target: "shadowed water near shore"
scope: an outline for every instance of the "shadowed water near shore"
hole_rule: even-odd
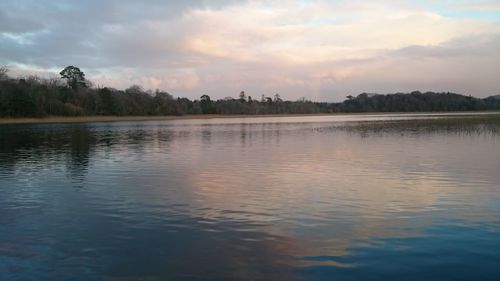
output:
[[[455,116],[435,114],[429,115],[386,114],[380,115],[248,118],[64,124],[0,125],[0,280],[54,280],[136,280],[384,280],[388,279],[423,280],[497,280],[500,276],[497,264],[500,256],[500,116],[493,114]]]

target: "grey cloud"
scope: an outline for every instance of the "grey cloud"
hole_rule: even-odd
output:
[[[409,46],[387,53],[386,56],[394,56],[420,58],[432,57],[437,58],[465,56],[480,56],[497,55],[500,44],[500,34],[475,34],[475,35],[457,38],[436,46],[423,46],[417,45]]]
[[[5,1],[0,4],[0,15],[1,31],[21,35],[28,32],[40,33],[35,39],[32,45],[21,45],[8,38],[0,37],[1,48],[3,53],[0,57],[3,63],[10,61],[34,64],[38,66],[77,64],[83,67],[91,68],[120,65],[125,66],[150,65],[164,66],[167,61],[174,63],[178,57],[176,44],[178,44],[182,30],[171,28],[179,28],[173,22],[187,10],[196,7],[220,7],[233,1],[204,1],[200,0],[182,1],[149,1],[145,2],[135,1],[125,3],[117,0],[103,1],[94,0],[65,2],[57,1],[18,1]],[[107,32],[106,27],[117,26],[122,28],[124,32]],[[152,22],[165,25],[160,29],[147,27]],[[49,32],[41,33],[44,29]]]
[[[167,20],[176,18],[180,16],[187,10],[195,8],[218,8],[237,1],[210,1],[196,0],[174,1],[151,0],[146,2],[138,1],[125,1],[113,0],[59,1],[55,0],[39,1],[13,0],[4,0],[0,5],[0,13],[3,25],[2,26],[3,32],[19,32],[36,31],[48,27],[52,28],[57,27],[62,27],[73,28],[78,27],[85,30],[93,30],[97,26],[114,23],[125,24],[131,24],[147,20]]]
[[[500,45],[500,36],[496,34],[482,34],[457,38],[436,46],[410,46],[392,51],[387,51],[366,64],[370,70],[366,71],[362,77],[353,77],[336,84],[325,85],[321,90],[326,97],[328,91],[336,92],[339,97],[341,92],[357,94],[363,92],[376,92],[380,93],[405,92],[416,90],[427,91],[449,91],[483,97],[497,94],[500,90],[500,81],[498,77],[500,70],[500,54],[497,50]]]
[[[43,13],[32,14],[36,11],[39,12],[47,8],[40,5],[41,1],[27,1],[26,3],[22,3],[22,1],[10,1],[8,0],[0,2],[0,32],[15,33],[22,33],[39,31],[47,26],[47,19],[43,21]]]

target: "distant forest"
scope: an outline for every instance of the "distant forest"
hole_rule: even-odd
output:
[[[296,101],[286,101],[278,94],[267,96],[263,95],[257,98],[249,96],[243,91],[235,98],[230,97],[213,101],[206,93],[195,100],[184,98],[175,98],[170,94],[161,90],[151,91],[145,91],[140,86],[134,85],[125,90],[121,90],[105,87],[93,87],[79,68],[73,66],[69,66],[60,72],[61,79],[43,79],[34,76],[23,78],[13,78],[8,76],[7,68],[0,68],[0,116],[5,117],[79,116],[84,115],[115,115],[119,116],[144,115],[228,114],[301,114],[324,113],[357,112],[414,112],[487,110],[500,109],[500,96],[493,96],[483,99],[452,93],[417,92],[388,94],[384,95],[363,93],[355,97],[348,95],[345,101],[338,103],[316,102],[310,101],[303,98]]]

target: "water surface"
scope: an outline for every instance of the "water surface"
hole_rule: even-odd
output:
[[[399,280],[500,280],[500,115],[385,114],[372,115],[251,118],[68,124],[0,125],[0,280]]]

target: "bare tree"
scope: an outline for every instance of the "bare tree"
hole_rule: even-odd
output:
[[[1,66],[0,69],[0,80],[4,80],[8,78],[8,75],[7,74],[9,70],[7,66]]]

